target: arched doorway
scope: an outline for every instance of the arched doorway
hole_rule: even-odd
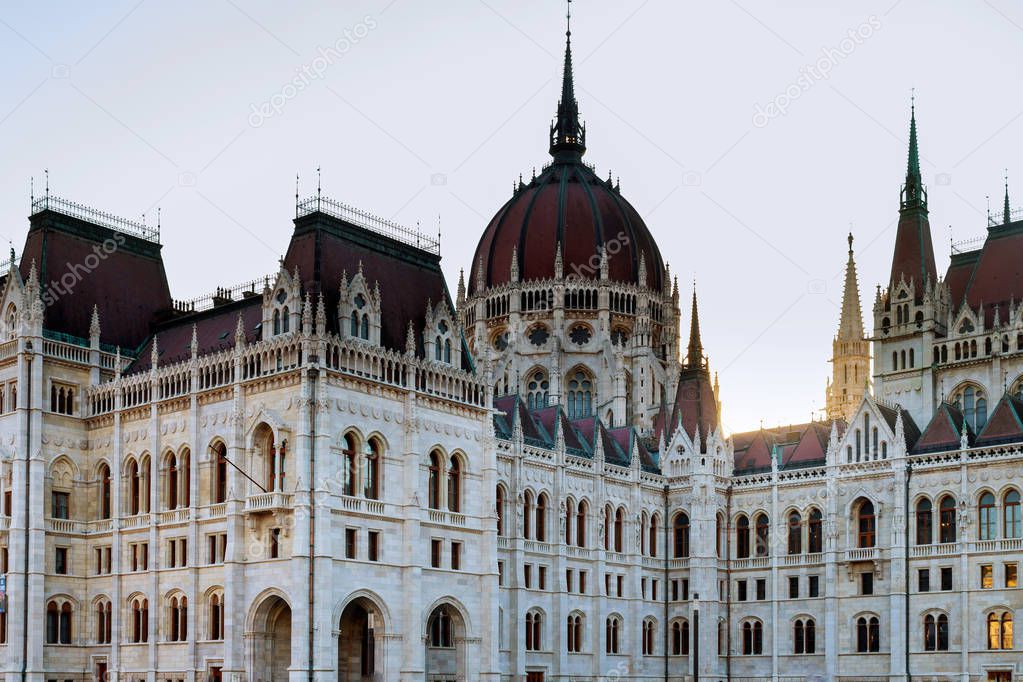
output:
[[[439,604],[431,613],[427,621],[425,641],[426,651],[425,655],[427,680],[440,682],[462,682],[466,680],[465,623],[459,611],[450,604]]]
[[[381,639],[384,625],[381,612],[368,598],[361,597],[354,600],[345,607],[340,617],[338,637],[338,682],[375,682],[383,680],[384,654]]]
[[[247,638],[251,643],[250,659],[254,682],[288,682],[291,663],[291,637],[292,615],[290,605],[278,595],[270,595],[263,599],[255,611],[252,621],[252,631],[247,633]]]

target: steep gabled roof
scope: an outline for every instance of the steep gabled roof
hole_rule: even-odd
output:
[[[911,451],[920,436],[920,430],[908,411],[889,406],[879,403],[874,403],[879,413],[888,425],[893,433],[896,431],[896,424],[899,414],[901,413],[903,424],[903,428],[906,441],[905,445],[907,451]]]
[[[916,454],[960,449],[962,433],[964,421],[962,412],[950,404],[942,402],[927,426],[912,448],[911,453]],[[966,427],[968,439],[972,443],[976,436],[967,423]]]
[[[1023,441],[1023,402],[1010,394],[1006,393],[999,402],[976,440],[976,446],[982,446]]]
[[[773,456],[779,463],[779,469],[806,467],[825,463],[831,426],[830,422],[816,421],[806,423],[768,428],[756,431],[733,434],[731,438],[734,452],[734,473],[738,475],[771,470]],[[842,421],[835,422],[840,433],[844,432],[846,424]]]

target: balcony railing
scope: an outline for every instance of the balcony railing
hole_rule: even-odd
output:
[[[881,550],[876,547],[871,547],[867,548],[855,548],[847,549],[846,554],[846,561],[869,561],[876,560],[881,558]]]
[[[269,511],[279,509],[290,509],[293,505],[294,494],[277,491],[262,493],[251,495],[246,498],[245,505],[246,512],[263,511]]]
[[[460,513],[434,509],[429,509],[429,520],[434,523],[464,527],[468,524],[465,515]]]

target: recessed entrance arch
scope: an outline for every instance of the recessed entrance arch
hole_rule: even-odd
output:
[[[246,635],[246,640],[249,644],[249,670],[254,671],[254,682],[288,682],[291,658],[292,614],[290,605],[284,598],[276,594],[271,594],[256,603],[250,619],[250,628]]]
[[[385,627],[384,617],[380,608],[369,597],[361,596],[350,601],[344,608],[341,614],[338,627],[338,682],[383,682],[385,654],[383,634]]]
[[[466,655],[466,628],[465,621],[460,611],[451,604],[441,603],[431,611],[426,624],[425,642],[426,680],[460,682],[467,680]]]

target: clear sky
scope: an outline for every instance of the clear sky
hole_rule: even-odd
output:
[[[240,0],[130,2],[3,2],[0,6],[0,233],[20,252],[27,226],[30,175],[40,193],[45,167],[54,193],[126,217],[162,215],[164,255],[174,297],[184,299],[272,272],[289,239],[297,171],[304,195],[313,192],[319,165],[325,194],[411,226],[434,232],[440,215],[443,262],[452,290],[484,227],[511,192],[512,180],[547,161],[547,131],[558,97],[566,6],[557,0],[357,0],[301,4]],[[720,382],[728,430],[802,421],[823,406],[831,339],[836,329],[848,230],[852,225],[868,327],[875,285],[887,279],[900,187],[905,170],[910,94],[915,87],[922,160],[940,272],[946,267],[950,241],[983,235],[987,196],[1000,208],[1005,167],[1023,205],[1023,6],[1010,0],[860,0],[856,2],[773,1],[575,0],[573,22],[577,93],[588,134],[588,161],[621,177],[622,192],[642,213],[683,287],[687,331],[689,282],[698,282],[704,343]]]

